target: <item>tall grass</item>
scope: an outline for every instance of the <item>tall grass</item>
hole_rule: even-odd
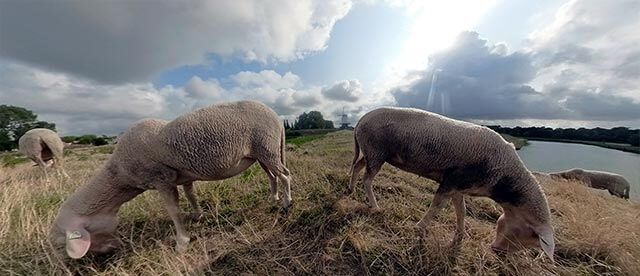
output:
[[[495,222],[502,210],[489,199],[467,198],[466,236],[461,243],[450,245],[455,227],[455,215],[450,205],[434,222],[426,240],[417,240],[412,227],[425,212],[437,187],[436,183],[385,165],[375,180],[375,190],[383,210],[371,212],[365,204],[366,198],[360,186],[352,196],[346,193],[349,167],[353,152],[352,131],[339,131],[301,145],[302,150],[289,151],[287,161],[293,176],[293,208],[282,211],[280,204],[268,201],[269,187],[268,180],[258,165],[236,177],[221,181],[196,183],[200,203],[207,213],[203,220],[187,222],[187,228],[193,238],[189,250],[181,255],[173,250],[173,227],[156,192],[148,191],[121,207],[119,233],[126,245],[115,254],[107,256],[90,256],[78,261],[66,260],[55,255],[46,240],[46,234],[61,202],[99,168],[109,156],[108,151],[86,149],[67,156],[67,169],[72,179],[45,183],[39,169],[28,164],[20,164],[13,168],[0,167],[0,275],[96,274],[101,275],[230,275],[243,274],[282,275],[319,274],[342,275],[384,274],[425,275],[457,274],[464,275],[544,275],[609,274],[640,275],[640,206],[590,189],[573,182],[554,182],[543,175],[539,176],[551,205],[557,242],[556,264],[552,264],[535,250],[525,251],[502,258],[497,257],[488,248],[493,238]],[[186,213],[191,210],[183,197],[180,205]]]

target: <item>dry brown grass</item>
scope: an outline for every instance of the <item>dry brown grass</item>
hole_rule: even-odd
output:
[[[487,249],[493,238],[495,221],[501,212],[500,207],[488,199],[467,198],[468,212],[465,240],[455,246],[448,246],[455,227],[455,215],[450,205],[438,218],[426,240],[417,241],[412,227],[426,210],[437,184],[386,165],[375,180],[375,190],[382,208],[380,212],[371,213],[365,204],[365,196],[361,187],[352,196],[346,195],[347,175],[353,152],[351,131],[340,131],[288,151],[288,167],[292,170],[294,207],[288,211],[281,210],[278,203],[268,202],[268,180],[257,165],[236,177],[222,181],[196,184],[200,201],[207,212],[206,219],[200,222],[190,222],[187,226],[194,239],[188,252],[181,254],[174,253],[172,225],[156,193],[150,190],[121,208],[119,232],[127,245],[112,256],[90,256],[79,261],[61,260],[55,257],[44,238],[62,200],[92,175],[109,156],[106,150],[79,149],[67,155],[67,170],[73,178],[45,184],[37,168],[25,163],[12,168],[0,168],[0,275],[80,274],[119,275],[265,274],[276,275],[299,274],[361,275],[366,274],[439,275],[443,274],[536,275],[615,274],[640,275],[640,205],[590,190],[576,183],[556,182],[540,176],[553,211],[557,242],[555,266],[533,249],[500,259]],[[182,206],[185,211],[190,210],[183,198]]]

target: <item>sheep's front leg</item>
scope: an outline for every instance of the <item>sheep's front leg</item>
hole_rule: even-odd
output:
[[[195,214],[194,212],[193,217],[196,221],[197,220],[201,219],[203,211],[197,201],[193,187],[193,182],[188,182],[190,183],[183,184],[183,189],[185,193],[185,195],[190,203],[190,204],[195,211]]]
[[[175,226],[176,230],[176,250],[179,252],[183,252],[187,250],[188,244],[190,240],[189,236],[185,229],[182,221],[179,216],[178,195],[178,191],[176,186],[169,186],[163,185],[157,188],[163,198],[165,202],[165,206],[169,215]]]
[[[433,219],[440,211],[450,197],[450,194],[437,191],[431,203],[431,204],[423,218],[416,224],[416,230],[420,236],[424,236],[429,225]]]
[[[459,193],[456,193],[452,195],[452,202],[454,206],[457,220],[456,231],[454,241],[459,240],[461,240],[464,236],[464,217],[466,212],[466,208],[463,194]]]

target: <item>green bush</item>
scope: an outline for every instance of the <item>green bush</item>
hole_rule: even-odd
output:
[[[61,140],[66,143],[71,143],[77,140],[79,138],[76,136],[65,136],[61,137]]]
[[[101,137],[98,137],[92,141],[92,144],[95,146],[99,146],[108,144],[108,142],[105,138]]]
[[[80,144],[92,144],[93,142],[97,137],[96,135],[85,135],[78,137],[77,142]]]
[[[15,165],[27,162],[30,160],[26,157],[20,156],[16,154],[8,154],[10,155],[5,155],[2,159],[4,168],[5,167],[11,167],[11,168],[15,167]]]

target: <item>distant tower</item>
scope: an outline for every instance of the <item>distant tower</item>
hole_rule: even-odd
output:
[[[343,111],[341,117],[341,124],[340,129],[348,129],[350,128],[347,114],[344,113],[344,108],[343,106]]]

